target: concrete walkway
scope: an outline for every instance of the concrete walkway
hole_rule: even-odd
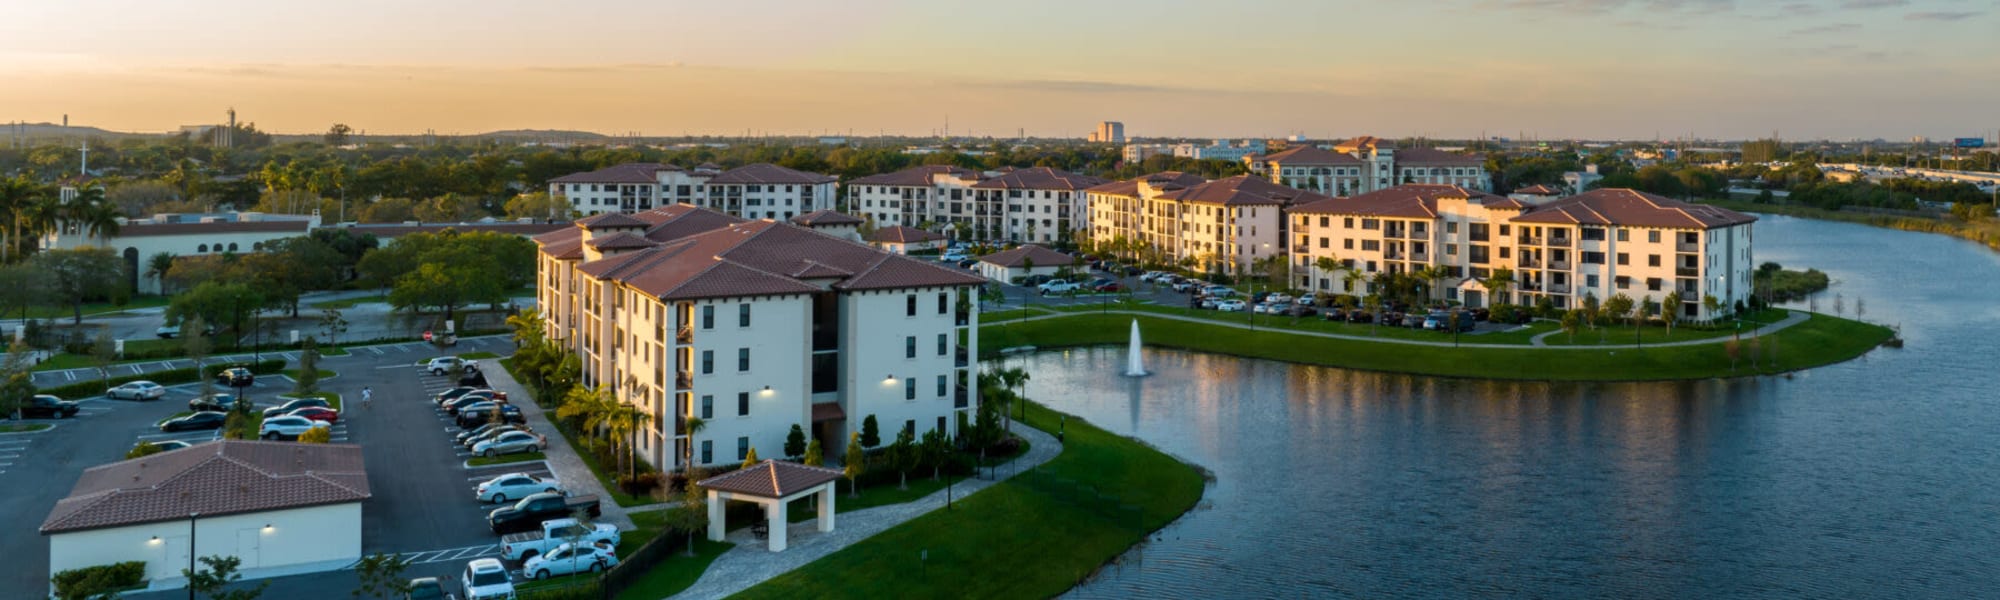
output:
[[[1269,326],[1258,328],[1245,323],[1224,321],[1179,315],[1117,309],[1110,309],[1097,314],[1140,316],[1212,325],[1243,330],[1274,331],[1293,335],[1357,341],[1448,348],[1454,347],[1467,348],[1556,350],[1598,350],[1616,346],[1550,346],[1541,344],[1538,339],[1550,334],[1540,334],[1528,344],[1453,343],[1449,341],[1426,341],[1308,331]],[[1788,311],[1788,318],[1761,327],[1749,333],[1756,336],[1768,335],[1807,320],[1811,315],[1798,311]],[[1714,338],[1645,344],[1645,347],[1686,346],[1722,343],[1732,338],[1728,336],[1719,336]],[[1016,323],[1090,314],[1085,312],[1056,312],[1018,319],[1008,319],[1004,323]]]
[[[808,520],[790,524],[787,532],[788,550],[776,553],[769,552],[764,541],[756,539],[747,527],[728,534],[727,540],[737,545],[716,558],[694,585],[677,596],[688,598],[721,598],[740,592],[773,577],[790,571],[922,515],[945,507],[947,491],[942,490],[910,502],[869,508],[837,515],[835,532],[821,533],[816,530],[816,520]],[[1053,436],[1016,421],[1013,430],[1031,444],[1028,452],[999,468],[997,480],[967,479],[955,485],[950,493],[960,500],[1014,475],[1040,465],[1060,454],[1062,446]]]
[[[507,393],[510,398],[523,400],[512,403],[520,408],[530,427],[548,435],[549,443],[544,452],[548,466],[565,489],[574,494],[594,494],[599,497],[601,515],[595,521],[614,524],[624,532],[636,529],[626,508],[618,506],[602,483],[591,472],[578,453],[577,449],[570,446],[555,429],[552,415],[545,414],[542,408],[531,399],[535,398],[503,368],[495,361],[488,361],[490,366],[482,370],[490,387]]]

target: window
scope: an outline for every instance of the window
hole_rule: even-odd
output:
[[[1629,241],[1629,230],[1621,228],[1617,230],[1617,240],[1621,242]]]
[[[916,397],[916,385],[917,379],[913,377],[906,379],[904,389],[905,387],[905,400],[914,400]]]
[[[1583,264],[1603,264],[1605,261],[1605,256],[1603,252],[1586,251],[1581,253]]]
[[[749,447],[749,438],[746,436],[740,436],[738,439],[736,460],[741,461],[747,459]]]
[[[739,372],[747,372],[750,368],[750,348],[739,348],[738,355],[738,368]]]
[[[1630,285],[1630,278],[1627,276],[1618,276],[1614,278],[1614,283],[1617,289],[1629,289]]]
[[[917,310],[917,299],[915,294],[910,294],[906,296],[906,316],[916,316]]]
[[[714,328],[714,305],[704,305],[702,308],[702,314],[701,318],[702,324],[702,328],[706,330]]]
[[[1661,266],[1661,257],[1657,254],[1648,255],[1648,264],[1652,267],[1657,267]]]
[[[700,418],[705,419],[713,419],[713,395],[702,395],[701,401]]]
[[[1621,252],[1616,254],[1616,264],[1622,266],[1629,265],[1629,254]]]
[[[1369,219],[1363,218],[1361,228],[1365,230],[1374,230],[1379,228],[1379,220],[1375,219]]]
[[[1646,281],[1648,291],[1661,291],[1663,286],[1663,280],[1660,278],[1648,278]]]
[[[1458,223],[1455,221],[1446,221],[1446,234],[1456,234],[1458,231]]]
[[[1595,288],[1599,285],[1599,276],[1595,274],[1588,274],[1586,277],[1586,287]]]
[[[713,374],[713,366],[714,359],[712,350],[703,350],[701,357],[701,374]]]
[[[915,421],[913,420],[906,420],[906,423],[903,432],[915,437]]]
[[[941,399],[947,397],[948,387],[948,379],[946,375],[938,375],[936,378],[936,382],[937,396]]]
[[[1455,256],[1459,253],[1457,251],[1458,245],[1456,244],[1445,244],[1445,254],[1451,256]]]
[[[936,431],[943,432],[947,432],[947,422],[946,417],[940,416],[938,418]]]
[[[739,327],[749,327],[751,324],[751,305],[748,303],[739,304]]]
[[[1354,219],[1351,217],[1345,217],[1343,220],[1343,227],[1347,229],[1354,229]]]
[[[1581,239],[1587,241],[1592,240],[1601,241],[1607,238],[1606,237],[1604,229],[1595,227],[1587,227],[1581,229]]]
[[[1380,242],[1377,240],[1362,240],[1362,250],[1371,252],[1380,250]]]
[[[1353,239],[1344,239],[1343,242],[1343,248],[1349,250],[1353,250],[1355,246]]]
[[[1501,224],[1499,227],[1498,235],[1502,236],[1506,236],[1510,235],[1510,225],[1505,224]]]
[[[940,292],[937,296],[937,314],[947,314],[949,301],[948,300],[948,294]]]
[[[738,416],[749,416],[750,412],[750,394],[747,392],[739,392],[737,398],[738,412]]]
[[[948,352],[947,342],[948,338],[947,334],[937,334],[937,354],[940,356],[945,356]]]
[[[1660,243],[1660,232],[1656,230],[1648,231],[1648,241],[1651,243]]]
[[[703,440],[701,444],[700,463],[707,464],[713,462],[712,453],[712,440]]]
[[[916,336],[906,336],[906,358],[916,358]]]

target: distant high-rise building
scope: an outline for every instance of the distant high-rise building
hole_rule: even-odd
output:
[[[1124,144],[1126,140],[1122,123],[1114,121],[1104,121],[1099,124],[1097,128],[1090,136],[1089,141],[1100,143]]]

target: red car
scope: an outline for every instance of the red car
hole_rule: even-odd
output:
[[[1119,292],[1123,290],[1122,284],[1114,282],[1103,284],[1095,287],[1093,291],[1100,292]]]
[[[315,421],[321,421],[329,423],[334,423],[338,421],[339,415],[339,411],[325,407],[302,407],[287,414],[290,416],[296,416]]]

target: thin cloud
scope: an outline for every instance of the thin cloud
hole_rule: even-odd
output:
[[[1042,92],[1081,93],[1142,93],[1204,91],[1196,88],[1123,83],[1103,81],[1061,80],[1008,80],[1000,81],[978,82],[976,86]]]
[[[1832,24],[1803,28],[1790,31],[1789,35],[1812,35],[1849,32],[1860,30],[1862,26],[1854,23],[1837,23]]]
[[[1487,0],[1481,3],[1483,7],[1507,10],[1530,10],[1572,12],[1590,14],[1601,14],[1631,8],[1652,12],[1671,12],[1705,14],[1728,12],[1735,10],[1736,0]]]
[[[1977,11],[1929,11],[1909,13],[1905,16],[1905,20],[1918,21],[1958,21],[1985,14]]]
[[[1910,4],[1909,0],[1849,0],[1841,4],[1842,8],[1851,9],[1870,9],[1903,6]]]

